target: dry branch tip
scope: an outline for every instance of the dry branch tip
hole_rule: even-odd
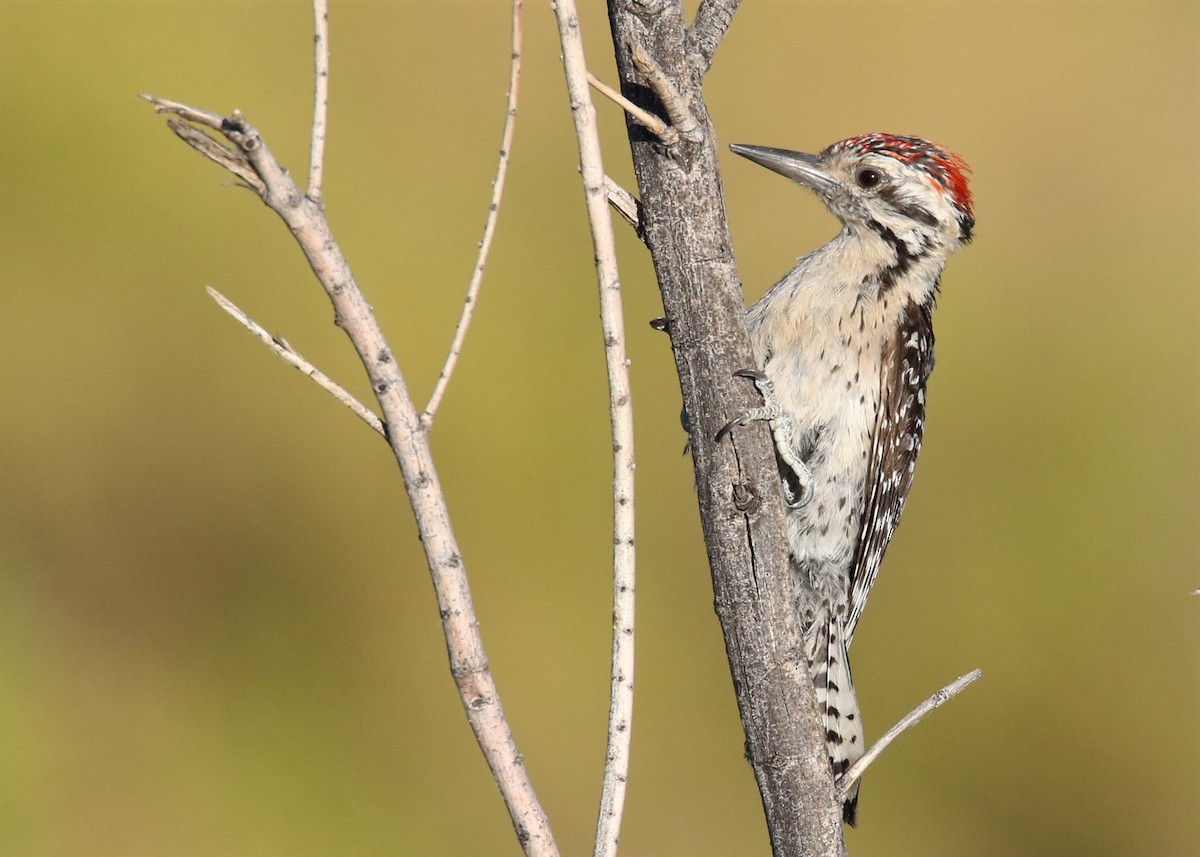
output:
[[[836,783],[840,796],[844,799],[868,767],[897,736],[917,723],[934,710],[962,692],[969,685],[981,677],[981,669],[975,669],[934,693],[909,713],[890,729],[859,759],[850,768]]]
[[[222,115],[192,107],[183,103],[143,93],[139,96],[153,105],[156,113],[173,113],[189,121],[220,131],[225,129],[225,124],[229,121]],[[240,117],[240,111],[234,111],[234,117]]]

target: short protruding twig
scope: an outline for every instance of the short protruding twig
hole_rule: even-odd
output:
[[[518,106],[523,36],[522,18],[523,0],[512,0],[512,32],[510,76],[506,113],[499,156],[488,213],[477,256],[458,323],[444,364],[429,400],[420,417],[421,426],[428,430],[445,394],[471,323],[496,227],[507,174]]]
[[[271,334],[232,302],[211,286],[205,289],[218,305],[245,327],[285,362],[302,372],[348,408],[380,435],[386,437],[386,428],[377,415],[303,357],[282,337]]]
[[[952,698],[960,693],[969,685],[981,677],[981,669],[976,669],[936,692],[903,718],[880,738],[872,746],[861,758],[857,760],[836,783],[842,800],[848,795],[856,781],[860,779],[865,770],[896,737]]]
[[[641,235],[640,204],[632,194],[606,175],[605,180],[605,186],[609,204],[616,210],[619,215]]]
[[[697,142],[702,138],[697,121],[686,104],[684,98],[659,65],[639,43],[631,41],[627,43],[632,63],[662,104],[675,130],[685,139],[691,142]]]
[[[619,106],[627,113],[644,126],[666,145],[670,146],[678,142],[679,132],[674,128],[652,113],[638,106],[616,90],[601,81],[589,71],[587,76],[590,85],[596,90]]]
[[[312,125],[307,195],[315,203],[322,205],[324,155],[327,132],[329,56],[328,0],[313,0],[314,24],[314,64],[315,68],[313,121]]]

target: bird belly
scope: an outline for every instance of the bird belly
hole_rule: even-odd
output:
[[[801,459],[810,467],[814,481],[813,499],[805,506],[788,511],[787,529],[790,551],[798,573],[799,599],[802,617],[814,616],[824,604],[836,615],[847,610],[849,577],[857,546],[864,507],[869,454],[879,404],[880,380],[878,349],[869,356],[856,347],[826,340],[820,359],[807,348],[778,350],[763,368],[773,381],[778,403],[791,420]]]

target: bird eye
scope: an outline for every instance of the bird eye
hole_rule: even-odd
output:
[[[877,185],[881,179],[880,173],[872,169],[863,169],[857,173],[857,181],[861,188],[871,188]]]

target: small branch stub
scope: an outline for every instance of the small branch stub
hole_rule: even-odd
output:
[[[633,227],[641,238],[642,233],[640,218],[640,207],[637,199],[628,191],[606,175],[605,180],[605,186],[609,203],[626,222]]]

